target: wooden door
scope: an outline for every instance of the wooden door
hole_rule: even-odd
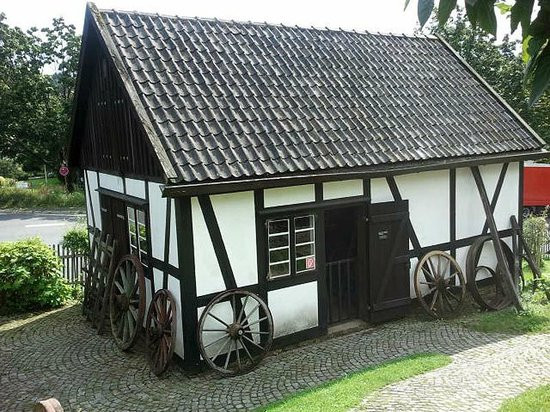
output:
[[[105,195],[101,195],[100,199],[102,224],[102,231],[106,234],[112,235],[117,242],[115,261],[118,261],[120,257],[129,253],[129,243],[125,202],[121,200]]]
[[[410,279],[409,272],[410,264],[408,252],[409,244],[408,221],[408,201],[397,201],[373,204],[369,205],[368,218],[368,254],[370,313],[371,321],[382,321],[397,317],[406,312],[410,303]]]

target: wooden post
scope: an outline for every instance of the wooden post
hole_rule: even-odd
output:
[[[483,207],[485,211],[487,222],[497,258],[497,261],[500,265],[504,273],[504,282],[505,290],[518,311],[522,311],[523,309],[509,268],[504,253],[500,240],[497,227],[494,218],[490,203],[487,194],[478,166],[472,166],[471,170],[482,201]]]

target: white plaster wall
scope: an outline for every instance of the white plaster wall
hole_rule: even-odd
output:
[[[252,191],[218,195],[210,196],[212,204],[236,282],[239,287],[258,283],[257,267],[255,216],[254,194]]]
[[[376,203],[392,201],[394,200],[385,178],[376,178],[371,180],[371,203]]]
[[[121,193],[124,193],[124,187],[123,178],[119,176],[112,175],[104,173],[99,173],[99,183],[101,187],[107,189]]]
[[[267,189],[264,190],[264,207],[273,207],[277,206],[288,205],[311,202],[315,201],[315,191],[313,183],[308,185],[304,185]]]
[[[333,182],[329,182],[323,183],[323,199],[326,200],[342,198],[357,196],[363,196],[363,182],[360,178],[355,180],[339,181]]]
[[[197,296],[221,291],[226,289],[221,272],[203,215],[200,205],[196,197],[192,197],[191,201],[192,215],[193,232],[194,252]]]
[[[457,175],[456,188],[457,192],[456,199],[457,239],[480,235],[485,221],[485,215],[479,193],[471,172],[469,168],[457,169]],[[518,163],[512,163],[509,166],[494,214],[498,229],[502,230],[510,228],[509,219],[511,215],[517,215],[519,167]],[[502,166],[501,164],[493,164],[480,166],[480,170],[490,202],[493,196]]]
[[[449,181],[449,170],[443,170],[398,176],[394,177],[402,198],[409,201],[409,213],[411,222],[419,241],[422,247],[440,243],[448,242],[450,238],[449,212],[450,208]]]
[[[277,337],[286,335],[303,330],[318,326],[318,306],[317,281],[312,282],[281,289],[268,292],[268,305],[272,313],[274,324],[274,336]]]
[[[92,225],[93,224],[92,213],[93,208],[93,216],[95,220],[95,225],[97,228],[101,228],[101,217],[99,195],[97,191],[98,187],[97,177],[97,173],[93,171],[86,171],[88,188],[86,188],[86,199],[87,211],[89,219],[89,224]]]
[[[152,253],[153,257],[164,261],[165,224],[166,212],[166,206],[167,202],[165,198],[162,198],[161,185],[157,183],[149,182],[149,213],[151,225],[151,231],[150,235],[151,237]],[[172,247],[176,247],[175,243]]]
[[[126,188],[126,194],[143,199],[147,198],[146,197],[145,182],[141,180],[132,179],[128,178],[125,178]]]

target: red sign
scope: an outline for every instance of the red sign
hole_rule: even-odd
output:
[[[69,173],[69,168],[66,166],[61,166],[59,170],[59,174],[63,177],[66,177]]]
[[[313,257],[309,257],[307,258],[306,259],[306,269],[314,269],[315,267],[315,258]]]

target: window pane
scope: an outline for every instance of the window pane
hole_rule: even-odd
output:
[[[289,220],[287,219],[282,219],[280,220],[274,220],[268,221],[268,232],[269,234],[284,233],[289,231]]]
[[[286,276],[290,274],[290,267],[288,262],[286,263],[282,263],[278,264],[270,265],[269,270],[269,277],[272,278],[283,276]]]
[[[306,258],[300,258],[296,260],[296,268],[297,272],[302,272],[312,270],[316,269],[315,268],[315,258],[313,257],[308,257]]]
[[[145,215],[144,211],[140,210],[137,210],[137,219],[139,224],[145,225]]]
[[[130,222],[134,222],[135,220],[135,210],[133,208],[129,207],[127,207],[127,211],[128,221]]]
[[[270,263],[274,263],[284,261],[288,261],[289,259],[289,248],[283,248],[285,249],[271,250],[270,251]]]
[[[287,246],[289,245],[289,236],[288,234],[285,234],[281,235],[269,236],[269,247],[270,249],[275,248]]]
[[[296,247],[296,256],[297,258],[301,257],[310,256],[314,255],[314,244],[307,244],[305,245],[301,245]]]
[[[296,244],[306,243],[314,241],[314,233],[313,229],[309,230],[303,231],[296,233]]]
[[[313,215],[308,215],[310,216],[306,216],[296,217],[294,220],[295,225],[295,229],[298,231],[302,229],[313,228],[314,226],[314,219]]]

